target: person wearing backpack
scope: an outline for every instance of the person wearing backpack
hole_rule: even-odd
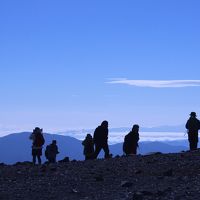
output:
[[[190,117],[187,122],[185,126],[188,131],[188,138],[190,149],[191,150],[195,150],[197,149],[198,139],[198,131],[200,128],[200,121],[196,118],[196,114],[195,112],[191,112],[190,115]]]
[[[56,139],[55,141],[54,139],[50,145],[47,145],[45,152],[45,156],[47,159],[49,163],[56,163],[56,158],[57,154],[59,154],[57,143]]]
[[[133,155],[137,154],[138,143],[139,139],[139,125],[135,124],[136,125],[133,125],[132,129],[124,138],[123,148],[123,152],[127,155]]]
[[[84,145],[84,149],[83,153],[85,156],[85,160],[93,159],[94,151],[94,144],[93,139],[91,134],[87,134],[87,135],[82,143],[83,147]]]
[[[45,142],[42,132],[43,130],[38,127],[36,127],[33,131],[31,135],[30,134],[30,138],[33,142],[32,143],[32,151],[33,163],[35,166],[36,162],[36,157],[38,160],[38,164],[41,164],[42,147],[43,146]]]
[[[94,132],[93,139],[95,146],[95,151],[93,157],[95,159],[97,158],[99,153],[100,153],[101,149],[103,149],[105,154],[104,153],[104,158],[108,158],[112,157],[112,154],[109,154],[108,137],[108,121],[103,121],[100,126],[97,127]]]

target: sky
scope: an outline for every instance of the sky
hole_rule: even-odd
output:
[[[109,120],[109,127],[131,127],[136,123],[144,127],[185,124],[191,111],[197,112],[197,116],[200,115],[200,36],[200,14],[199,10],[200,0],[128,0],[124,1],[120,0],[29,0],[0,0],[0,7],[0,135],[21,130],[31,131],[36,125],[49,132],[61,131],[73,129],[95,128],[104,120]]]

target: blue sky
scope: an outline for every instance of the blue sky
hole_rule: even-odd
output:
[[[71,1],[67,0],[32,0],[28,1],[2,0],[0,4],[0,88],[1,95],[0,100],[0,134],[11,131],[24,130],[31,130],[35,126],[39,126],[48,131],[64,130],[74,128],[95,128],[102,120],[107,119],[111,127],[131,126],[135,123],[145,126],[171,125],[184,124],[191,111],[196,111],[200,116],[200,96],[199,92],[200,60],[200,15],[199,10],[200,4],[199,0],[139,0],[119,0],[75,0]],[[171,81],[164,86],[160,86],[160,82],[154,82],[153,87],[151,81]],[[182,81],[178,87],[172,80]]]

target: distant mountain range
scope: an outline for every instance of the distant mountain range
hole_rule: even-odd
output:
[[[32,141],[28,139],[31,133],[27,132],[23,132],[21,133],[17,133],[8,135],[0,138],[0,163],[3,162],[8,164],[12,164],[17,162],[30,161],[32,160],[31,153],[31,149]],[[62,159],[67,156],[72,160],[73,159],[80,160],[84,160],[83,151],[83,147],[80,140],[67,136],[52,134],[44,134],[45,139],[45,143],[44,147],[43,152],[47,144],[50,144],[52,140],[56,139],[60,153],[58,156],[58,160]],[[148,154],[154,152],[170,153],[179,152],[183,150],[188,150],[188,144],[187,140],[181,140],[177,141],[155,142],[139,142],[139,152],[137,153],[144,154]],[[123,155],[122,148],[122,143],[117,143],[119,144],[110,145],[110,152],[114,155]],[[45,161],[44,154],[41,160]],[[103,157],[103,152],[101,152],[100,157]]]
[[[163,133],[183,133],[183,136],[185,132],[186,134],[186,130],[184,125],[180,125],[176,126],[167,126],[149,127],[140,127],[140,132],[146,133],[145,132]],[[61,135],[74,137],[79,139],[83,139],[84,136],[88,133],[92,134],[94,133],[94,129],[80,129],[78,130],[69,130],[61,132],[54,132],[54,134],[58,134]],[[128,133],[132,128],[133,127],[119,127],[117,128],[109,128],[109,133],[116,133],[114,134],[120,133],[124,133],[124,135]]]

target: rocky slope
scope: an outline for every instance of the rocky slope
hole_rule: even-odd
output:
[[[200,150],[192,152],[187,152],[176,154],[157,154],[142,156],[119,157],[106,160],[82,161],[77,161],[52,165],[32,166],[31,163],[19,163],[15,165],[0,165],[0,200],[20,200],[24,199],[35,200],[51,199],[66,200],[137,200],[162,199],[171,200],[200,199]]]

